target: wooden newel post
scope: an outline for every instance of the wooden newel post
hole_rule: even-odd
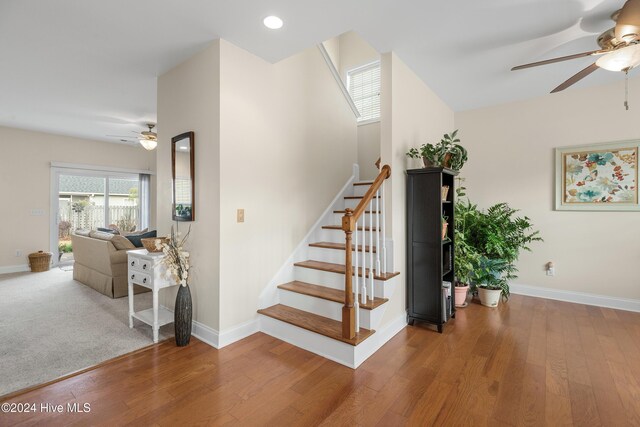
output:
[[[346,209],[346,213],[342,219],[342,228],[345,232],[345,304],[342,310],[342,337],[352,339],[356,336],[355,323],[355,315],[354,300],[352,280],[352,234],[355,228],[353,217],[353,211],[350,209]]]

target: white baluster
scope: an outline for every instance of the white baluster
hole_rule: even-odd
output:
[[[362,272],[362,277],[361,298],[362,304],[367,304],[367,292],[365,272],[366,260],[365,245],[366,231],[365,233],[366,219],[366,214],[363,213],[362,218],[363,218],[362,223],[362,240],[361,244],[362,262],[361,270]]]
[[[380,251],[380,214],[379,216],[380,208],[380,193],[379,189],[376,193],[376,208],[375,212],[376,222],[376,263],[376,272],[379,276],[381,272]]]
[[[385,195],[385,185],[386,179],[382,184],[382,201],[381,205],[382,209],[381,209],[382,241],[382,269],[383,273],[388,273],[387,268],[386,261],[387,263],[386,246],[386,227],[385,206],[386,202]],[[378,252],[380,249],[378,247]]]
[[[369,203],[369,216],[370,222],[369,229],[369,274],[370,278],[369,282],[370,284],[369,295],[368,293],[369,299],[374,300],[374,268],[373,253],[372,248],[374,239],[373,238],[373,230],[374,226],[373,215],[373,203],[372,199]],[[365,249],[363,247],[363,252]]]
[[[359,331],[360,327],[359,304],[358,296],[359,294],[359,280],[358,269],[359,263],[358,258],[359,258],[357,249],[358,241],[358,231],[357,220],[356,222],[354,234],[355,248],[355,284],[353,288],[354,292],[354,302],[356,325],[356,331]],[[352,248],[344,248],[348,251],[352,251]]]

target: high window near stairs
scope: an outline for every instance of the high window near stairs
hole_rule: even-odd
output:
[[[348,91],[356,106],[361,116],[358,120],[359,123],[378,121],[380,117],[380,61],[376,61],[353,69],[347,72],[347,85]]]

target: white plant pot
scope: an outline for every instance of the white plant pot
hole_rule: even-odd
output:
[[[495,290],[479,287],[478,289],[480,300],[482,305],[489,307],[497,307],[499,303],[501,295],[502,290]]]

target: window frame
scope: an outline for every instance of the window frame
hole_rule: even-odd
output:
[[[351,91],[351,75],[359,72],[363,72],[368,70],[376,68],[381,71],[381,63],[380,58],[376,60],[372,61],[346,70],[346,79],[347,84],[346,86],[347,92],[355,105],[356,101],[353,97]],[[381,107],[380,103],[381,89],[381,77],[380,80],[380,86],[377,93],[379,106],[378,111],[378,116],[363,119],[363,113],[358,109],[360,116],[357,120],[358,126],[363,125],[379,122],[381,118]],[[356,106],[357,109],[357,103]]]

